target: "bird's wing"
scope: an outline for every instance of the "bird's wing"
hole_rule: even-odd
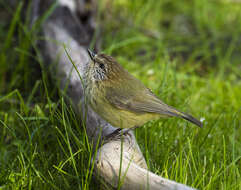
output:
[[[181,117],[201,127],[202,123],[198,120],[193,117],[192,116],[185,113],[181,112],[174,108],[166,104],[159,99],[147,88],[141,83],[135,83],[136,86],[125,86],[124,88],[120,88],[117,90],[118,88],[108,88],[106,92],[106,96],[109,103],[118,108],[134,112],[141,113],[146,113],[144,112],[152,113],[156,113],[161,115],[170,116],[174,116]]]
[[[147,88],[138,80],[134,78],[131,78],[132,82],[128,81],[125,82],[123,86],[123,82],[120,89],[117,85],[115,88],[111,87],[107,88],[106,93],[107,101],[114,106],[120,109],[141,113],[147,112],[152,113],[157,113],[162,115],[173,116],[177,116],[178,111],[174,109],[170,110],[172,108],[160,100]]]

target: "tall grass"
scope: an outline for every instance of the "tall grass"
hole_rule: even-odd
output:
[[[200,129],[180,119],[162,119],[150,122],[136,130],[136,136],[151,171],[164,177],[201,189],[241,189],[240,165],[241,153],[241,130],[240,126],[241,110],[240,51],[241,21],[240,17],[241,5],[232,1],[203,1],[199,0],[187,1],[122,0],[110,1],[100,1],[99,18],[101,22],[103,51],[112,55],[127,69],[149,87],[165,102],[183,111],[190,113],[202,119],[204,123],[204,128]],[[80,120],[70,106],[66,104],[58,89],[51,81],[51,76],[44,68],[34,41],[38,39],[35,31],[40,29],[41,23],[51,12],[54,8],[45,15],[31,31],[27,30],[29,23],[22,21],[21,14],[24,10],[21,1],[14,11],[0,0],[0,10],[4,10],[11,19],[10,23],[5,20],[0,20],[0,87],[0,189],[100,189],[99,185],[92,179],[93,169],[91,162],[94,150],[92,144],[88,142]]]

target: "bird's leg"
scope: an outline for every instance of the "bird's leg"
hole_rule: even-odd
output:
[[[125,129],[123,129],[119,128],[114,131],[108,135],[106,137],[107,142],[108,141],[117,137],[121,137],[121,135],[127,135],[129,131],[133,130],[137,128],[138,128],[138,126],[134,126],[136,127]]]
[[[106,136],[105,139],[108,141],[114,138],[119,135],[119,132],[123,129],[119,128],[117,129],[111,133]]]

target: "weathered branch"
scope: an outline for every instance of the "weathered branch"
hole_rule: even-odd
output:
[[[60,88],[64,89],[68,83],[68,89],[67,94],[68,98],[74,107],[77,113],[81,115],[87,112],[86,130],[89,140],[96,143],[100,133],[101,133],[101,140],[116,129],[103,120],[89,107],[86,110],[84,95],[81,80],[79,76],[65,52],[63,44],[65,44],[67,51],[74,62],[79,72],[80,76],[83,76],[83,69],[89,61],[89,58],[86,49],[89,44],[94,31],[93,16],[89,13],[89,17],[87,21],[83,22],[81,20],[81,15],[85,13],[82,7],[77,6],[83,6],[84,1],[70,1],[60,0],[59,4],[52,14],[42,26],[43,34],[46,40],[41,47],[45,59],[55,72],[53,72],[57,80],[60,81]],[[173,190],[175,189],[184,190],[193,189],[186,186],[158,176],[149,171],[148,171],[146,163],[137,143],[133,132],[130,132],[123,137],[123,141],[119,138],[114,139],[99,147],[97,157],[93,162],[95,165],[95,174],[105,181],[108,186],[116,188],[120,182],[121,184],[121,189],[131,190],[148,189],[164,189]],[[42,14],[46,8],[38,7],[38,12],[35,6],[34,11]],[[119,179],[119,173],[120,165],[122,165],[121,170],[121,176]],[[45,1],[41,1],[42,7]],[[58,64],[54,64],[57,60]],[[38,2],[37,5],[41,6]],[[36,14],[32,17],[35,18]]]

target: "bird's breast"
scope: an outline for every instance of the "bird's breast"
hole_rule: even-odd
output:
[[[87,86],[86,90],[89,101],[91,106],[93,110],[105,120],[113,126],[115,127],[124,128],[132,128],[137,126],[141,126],[147,122],[147,121],[155,119],[157,119],[161,116],[158,114],[144,112],[146,113],[138,113],[136,112],[118,108],[110,103],[107,98],[105,88],[101,83],[95,82],[88,86]]]

